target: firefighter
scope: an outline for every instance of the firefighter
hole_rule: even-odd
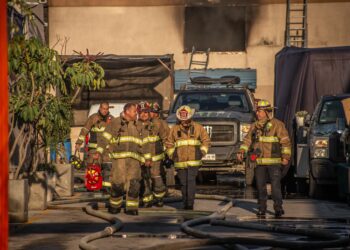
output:
[[[165,153],[165,142],[170,130],[168,124],[165,120],[160,117],[160,114],[161,110],[159,105],[157,102],[153,102],[152,104],[151,102],[151,109],[150,114],[152,123],[156,124],[159,128],[159,135],[160,139],[161,140],[156,143],[157,150],[157,154],[160,154],[161,148],[163,148],[163,152]],[[162,177],[164,183],[166,183],[166,186],[174,186],[175,184],[175,173],[173,165],[173,163],[166,154],[160,166],[160,170]]]
[[[138,215],[139,197],[141,174],[140,164],[150,165],[150,160],[146,161],[143,157],[143,153],[141,133],[141,128],[137,122],[137,104],[129,103],[124,106],[124,110],[119,117],[112,120],[98,142],[96,158],[100,158],[109,143],[110,151],[110,157],[112,160],[111,183],[111,192],[109,212],[114,214],[120,212],[123,201],[123,195],[126,190],[125,213],[131,215]]]
[[[112,121],[113,116],[109,112],[109,102],[102,102],[99,107],[98,112],[91,115],[88,119],[84,126],[81,130],[77,141],[75,145],[75,152],[79,151],[80,148],[84,141],[85,141],[86,135],[90,134],[88,145],[87,144],[88,150],[88,154],[87,163],[89,164],[93,163],[93,157],[96,151],[98,137],[102,135],[105,130],[106,126]],[[108,155],[104,154],[103,159],[104,161],[108,160]]]
[[[270,179],[272,188],[272,198],[274,202],[275,217],[281,217],[284,213],[282,206],[281,179],[282,166],[287,166],[291,157],[291,144],[288,132],[285,127],[284,123],[275,118],[272,118],[272,114],[273,108],[269,102],[265,100],[261,100],[257,102],[256,113],[257,120],[251,127],[240,148],[240,151],[237,156],[238,160],[242,161],[245,154],[247,153],[250,160],[256,161],[255,174],[258,192],[258,209],[257,216],[265,216],[267,205],[267,189],[266,184],[268,179]]]
[[[143,203],[145,207],[151,207],[153,203],[159,207],[163,207],[163,198],[166,192],[166,190],[161,174],[161,163],[165,156],[162,141],[163,139],[164,143],[167,136],[166,131],[162,127],[161,122],[160,124],[159,120],[150,119],[151,105],[146,102],[141,102],[139,105],[139,119],[142,124],[143,130],[143,143],[145,155],[144,154],[145,159],[149,159],[152,161],[151,166],[147,167],[143,167],[142,171],[143,175],[143,184],[144,188],[143,197]]]
[[[192,210],[194,205],[196,177],[199,169],[201,167],[202,163],[201,159],[207,154],[210,144],[210,138],[203,126],[191,120],[195,111],[188,106],[181,106],[176,112],[176,116],[178,120],[178,124],[174,125],[170,130],[169,136],[167,138],[166,143],[167,153],[174,162],[175,169],[176,169],[180,180],[182,195],[183,197],[184,209]]]

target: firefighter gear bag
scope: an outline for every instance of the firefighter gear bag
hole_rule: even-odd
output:
[[[101,189],[102,187],[103,178],[102,175],[101,166],[98,164],[94,163],[87,165],[85,176],[85,185],[88,191],[97,191]]]

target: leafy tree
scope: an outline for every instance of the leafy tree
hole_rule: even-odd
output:
[[[12,162],[16,162],[16,169],[14,178],[19,178],[25,163],[31,172],[35,172],[39,163],[45,163],[47,156],[47,147],[61,143],[69,137],[72,118],[72,104],[76,98],[81,88],[98,89],[105,86],[103,68],[93,61],[95,57],[90,56],[87,50],[87,55],[80,54],[83,60],[67,66],[55,50],[50,48],[35,37],[28,38],[25,34],[16,32],[10,35],[8,50],[9,56],[9,94],[10,158]],[[9,1],[23,11],[25,18],[32,19],[32,15],[24,1]],[[11,28],[11,30],[17,31],[21,29]],[[12,22],[9,27],[16,26]]]

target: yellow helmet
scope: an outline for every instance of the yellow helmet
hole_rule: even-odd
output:
[[[258,101],[256,107],[257,110],[261,109],[269,111],[272,111],[273,107],[271,105],[269,101],[262,99]]]
[[[195,112],[195,110],[190,108],[189,106],[185,105],[181,106],[181,107],[177,109],[176,113],[176,117],[181,121],[183,121],[190,120],[193,116]]]

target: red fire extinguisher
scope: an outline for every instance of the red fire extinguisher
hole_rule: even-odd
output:
[[[102,187],[102,183],[103,179],[100,165],[95,163],[94,163],[87,165],[85,176],[85,185],[88,191],[97,191],[101,189]]]

